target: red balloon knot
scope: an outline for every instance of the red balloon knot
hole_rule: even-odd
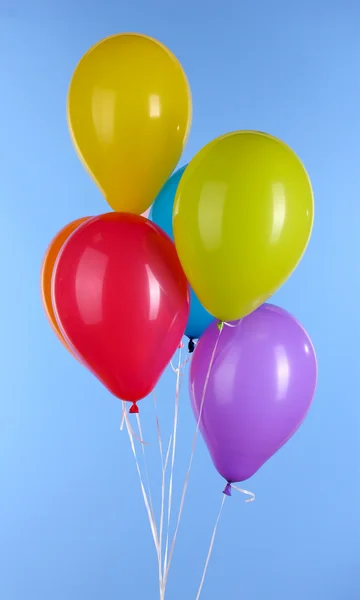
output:
[[[180,342],[179,347],[178,345],[178,349],[180,349],[184,348],[184,346],[183,342]]]
[[[137,414],[139,413],[139,409],[135,401],[131,406],[129,410],[129,413],[132,414]]]

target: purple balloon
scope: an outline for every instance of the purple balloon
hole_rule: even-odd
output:
[[[196,420],[198,420],[202,401],[203,405],[200,422],[200,429],[216,468],[229,484],[246,480],[254,474],[296,431],[305,419],[314,395],[317,379],[317,362],[312,342],[303,327],[285,310],[270,304],[264,304],[251,314],[229,327],[225,324],[220,334],[216,323],[211,324],[200,339],[195,350],[190,370],[190,391],[192,406]],[[231,485],[227,485],[224,491],[227,495],[231,495]],[[217,340],[217,345],[211,369],[209,367]]]

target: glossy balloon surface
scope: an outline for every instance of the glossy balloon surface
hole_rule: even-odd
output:
[[[179,258],[189,282],[202,305],[219,320],[228,321],[235,320],[248,314],[262,304],[280,287],[293,271],[301,258],[309,240],[313,222],[313,198],[311,184],[305,169],[298,157],[285,143],[271,136],[257,132],[244,131],[225,135],[215,140],[202,149],[188,165],[180,181],[176,195],[173,217],[174,238]]]
[[[210,325],[198,343],[192,360],[190,377],[192,406],[197,420],[202,406],[200,429],[217,470],[230,483],[245,480],[253,475],[298,429],[307,414],[315,392],[317,377],[317,366],[315,352],[310,339],[303,327],[286,311],[273,305],[265,304],[232,327],[224,326],[220,334],[216,323]],[[210,368],[212,355],[214,359]]]
[[[161,43],[145,35],[133,34],[119,34],[107,38],[94,45],[81,59],[72,77],[68,97],[68,123],[73,142],[80,158],[113,210],[140,214],[149,208],[155,197],[176,166],[183,151],[190,130],[192,110],[191,95],[186,75],[176,57]]]
[[[113,394],[121,399],[135,402],[151,392],[177,348],[184,333],[189,311],[189,298],[188,285],[177,256],[174,244],[158,227],[143,217],[125,213],[110,213],[91,219],[77,230],[63,247],[56,264],[53,279],[52,296],[56,316],[62,332],[73,351]]]

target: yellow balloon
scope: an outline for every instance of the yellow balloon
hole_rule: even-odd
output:
[[[68,123],[73,143],[82,162],[101,190],[113,210],[141,214],[149,208],[155,197],[178,163],[189,133],[192,112],[191,93],[186,76],[179,62],[167,48],[152,38],[137,34],[119,34],[104,39],[90,49],[81,60],[74,73],[69,88],[67,107]]]
[[[230,321],[245,317],[263,303],[284,283],[301,259],[311,235],[314,207],[311,184],[305,168],[294,152],[284,143],[270,135],[251,131],[240,131],[225,135],[215,140],[202,149],[189,164],[181,179],[174,204],[173,223],[175,243],[180,260],[189,281],[200,301],[211,314],[222,321]]]

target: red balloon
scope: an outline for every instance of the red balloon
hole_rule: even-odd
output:
[[[116,397],[134,403],[129,412],[137,412],[136,402],[146,396],[152,391],[181,341],[187,322],[189,311],[189,295],[188,284],[179,261],[174,244],[162,230],[150,221],[138,215],[123,213],[111,213],[92,218],[78,228],[63,246],[54,269],[52,284],[52,299],[57,320],[65,338],[73,351],[80,359]]]

